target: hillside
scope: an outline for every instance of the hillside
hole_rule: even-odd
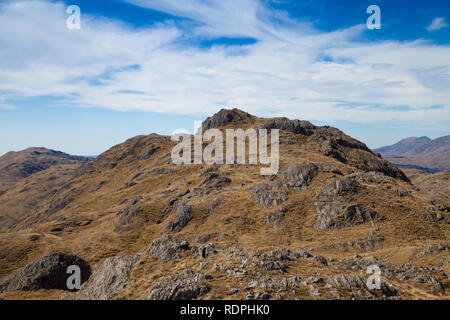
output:
[[[429,199],[430,201],[439,205],[444,206],[450,207],[450,173],[446,172],[440,172],[432,174],[425,172],[421,170],[411,169],[404,169],[404,171],[410,179],[418,191],[422,192],[425,198]]]
[[[448,299],[450,287],[449,245],[449,194],[432,192],[433,183],[422,176],[416,187],[414,172],[405,173],[380,157],[363,143],[352,138],[335,128],[315,126],[309,122],[284,118],[265,119],[234,109],[221,111],[204,121],[202,129],[253,128],[280,129],[280,169],[277,175],[261,176],[260,165],[219,165],[195,164],[173,165],[170,153],[176,144],[168,137],[154,134],[132,138],[108,150],[93,160],[78,167],[74,175],[59,179],[60,185],[48,188],[47,196],[41,197],[30,214],[20,216],[0,232],[0,279],[0,298],[7,299],[300,299]],[[89,265],[93,272],[85,283],[80,291],[72,293],[64,290],[59,282],[42,283],[36,276],[48,274],[55,259],[64,265],[76,260]],[[368,276],[366,270],[369,265],[378,265],[382,273],[382,289],[368,289],[365,285]],[[36,189],[24,190],[18,187],[8,190],[8,208],[0,206],[1,214],[20,205],[19,199]],[[28,177],[27,186],[40,185],[43,177],[35,174]],[[448,187],[448,178],[439,181]]]
[[[45,170],[37,172],[10,185],[0,193],[0,231],[9,229],[26,216],[34,214],[39,208],[40,203],[54,194],[66,183],[72,179],[79,165],[75,164],[64,164],[62,165],[55,165]]]
[[[0,157],[0,191],[4,187],[12,184],[37,172],[50,168],[51,166],[65,164],[79,164],[87,162],[91,159],[79,156],[74,156],[58,151],[51,150],[44,148],[30,148],[28,149],[17,152],[12,151]]]
[[[433,140],[427,137],[423,137],[417,138],[413,137],[404,139],[393,145],[375,149],[375,151],[381,153],[385,159],[399,166],[407,168],[416,168],[431,172],[444,171],[450,171],[450,136],[445,136]]]

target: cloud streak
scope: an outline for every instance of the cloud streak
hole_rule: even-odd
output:
[[[225,1],[159,0],[126,0],[132,4],[168,13],[188,20],[178,23],[171,21],[144,28],[134,28],[119,21],[83,15],[82,31],[70,31],[65,28],[65,8],[63,4],[44,1],[15,1],[0,5],[0,91],[5,93],[4,97],[33,97],[45,95],[65,97],[70,105],[83,107],[96,106],[123,111],[135,109],[178,114],[209,114],[224,106],[237,106],[259,115],[283,115],[310,120],[359,122],[408,121],[412,123],[435,123],[450,117],[450,48],[423,41],[406,42],[386,41],[371,43],[363,41],[364,25],[332,32],[321,32],[289,18],[286,13],[274,11],[257,1],[247,0],[237,2]],[[207,48],[189,45],[194,38],[249,37],[258,41],[247,45],[217,45]],[[438,105],[442,108],[429,108]]]
[[[431,23],[426,29],[431,32],[432,31],[441,30],[439,29],[447,28],[448,26],[446,22],[445,23],[445,18],[439,17],[440,18],[435,18]]]

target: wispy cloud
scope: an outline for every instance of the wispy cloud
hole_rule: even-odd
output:
[[[449,27],[447,26],[449,25],[445,22],[445,18],[439,17],[434,19],[433,20],[429,26],[426,29],[431,32],[432,31],[440,30],[441,29]]]
[[[16,106],[12,103],[8,102],[7,96],[6,95],[2,95],[0,91],[0,110],[11,110],[16,109]]]
[[[205,37],[218,37],[222,36],[237,37],[241,36],[246,37],[251,37],[259,39],[267,39],[275,37],[279,37],[283,38],[286,29],[281,30],[279,29],[283,24],[291,22],[283,13],[268,9],[258,1],[254,0],[226,1],[222,1],[214,0],[210,1],[186,0],[124,0],[122,1],[146,8],[160,11],[180,17],[189,19],[195,23],[193,30],[195,35],[199,35]]]
[[[450,47],[431,44],[425,41],[404,42],[388,41],[370,43],[361,40],[364,30],[363,25],[332,32],[321,32],[289,18],[286,13],[274,11],[257,0],[230,1],[156,0],[126,0],[136,5],[165,12],[188,20],[181,24],[169,21],[150,27],[137,29],[117,21],[83,15],[82,29],[76,32],[65,29],[65,9],[63,4],[44,1],[13,1],[0,6],[0,54],[0,90],[19,97],[50,95],[70,97],[71,105],[96,106],[118,110],[134,109],[183,114],[201,114],[210,113],[225,105],[243,107],[250,112],[263,115],[269,112],[310,120],[344,120],[364,123],[382,121],[436,122],[450,117],[450,93],[448,89],[450,80]],[[206,38],[229,37],[249,37],[258,41],[243,46],[217,45],[206,48],[189,45],[189,38]],[[444,106],[438,109],[428,109],[436,105]]]

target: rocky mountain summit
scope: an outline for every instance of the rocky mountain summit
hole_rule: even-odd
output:
[[[235,109],[220,111],[203,122],[202,129],[280,129],[280,169],[276,175],[261,176],[260,165],[240,164],[172,164],[171,151],[176,144],[168,137],[154,134],[132,138],[110,149],[91,161],[74,166],[70,174],[36,199],[32,210],[3,225],[0,236],[0,298],[7,299],[248,299],[448,299],[450,287],[449,247],[450,225],[450,193],[439,192],[450,186],[447,177],[429,177],[409,170],[406,174],[359,141],[332,127],[314,125],[307,121],[282,118],[265,119]],[[57,262],[41,262],[56,257],[80,257],[85,263],[86,280],[79,291],[71,292],[63,287],[34,280],[40,274],[58,278],[58,268],[50,267]],[[36,191],[32,184],[44,180],[37,172],[27,178],[27,186],[17,182],[8,188],[9,209],[0,206],[0,220],[18,205],[11,200]],[[369,289],[367,268],[377,266],[381,273],[380,288]],[[438,178],[444,186],[436,190],[434,180]],[[33,286],[17,285],[17,279]]]

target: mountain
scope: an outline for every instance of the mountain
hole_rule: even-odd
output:
[[[17,152],[12,151],[0,157],[0,188],[9,185],[40,171],[45,170],[55,165],[68,164],[80,164],[88,162],[90,159],[86,157],[76,156],[71,155],[58,151],[51,150],[44,148],[30,148],[28,149]]]
[[[90,158],[70,155],[59,151],[50,150],[45,148],[30,148],[25,150],[17,152],[10,152],[0,157],[0,228],[13,224],[20,219],[29,215],[32,215],[39,206],[39,203],[53,194],[65,183],[72,179],[78,167],[82,164],[86,163],[91,160]]]
[[[0,231],[4,228],[8,228],[11,224],[13,225],[25,217],[34,214],[39,208],[39,204],[44,200],[50,197],[57,192],[59,188],[63,187],[65,183],[69,182],[73,177],[76,171],[79,167],[79,164],[64,164],[60,165],[55,165],[45,170],[40,171],[19,180],[15,183],[9,185],[0,191]]]
[[[49,187],[46,196],[40,198],[33,211],[5,224],[0,219],[0,298],[5,299],[448,299],[450,288],[448,254],[450,196],[446,193],[437,193],[430,189],[438,177],[416,176],[426,173],[404,172],[383,159],[361,142],[332,127],[314,125],[307,121],[282,118],[260,118],[237,109],[220,111],[203,122],[203,130],[216,128],[225,135],[225,129],[280,129],[280,170],[275,175],[261,176],[262,165],[238,164],[172,164],[171,154],[177,144],[170,137],[154,134],[134,137],[106,151],[93,160],[76,167],[74,174],[61,179],[57,187]],[[33,189],[25,191],[18,186],[8,190],[8,207],[0,207],[0,216],[13,209],[46,178],[34,173],[24,185]],[[60,280],[67,276],[61,266],[70,265],[74,260],[82,264],[86,281],[78,292],[66,291]],[[369,289],[367,267],[373,265],[380,267],[381,277],[379,289]],[[440,183],[448,185],[448,179],[442,176]],[[252,154],[247,147],[246,160]],[[211,146],[204,140],[203,149]],[[420,183],[418,188],[411,179]]]
[[[393,145],[375,149],[375,151],[381,153],[384,158],[401,167],[410,168],[416,168],[431,172],[446,171],[450,171],[450,134],[433,140],[427,137],[423,137],[417,138],[413,137],[404,139]]]

